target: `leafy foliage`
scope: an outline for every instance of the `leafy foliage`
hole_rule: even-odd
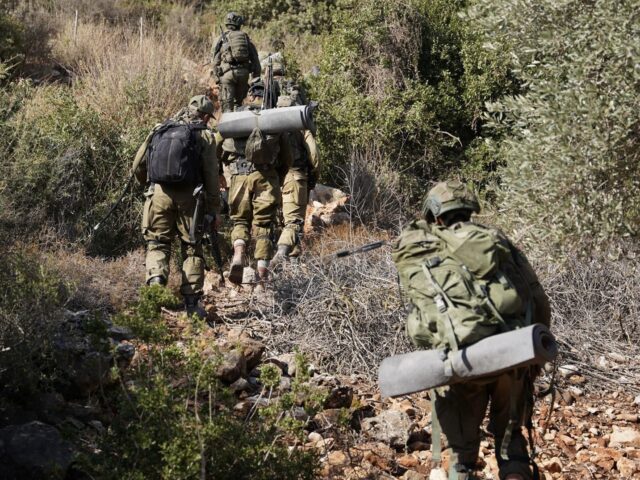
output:
[[[368,156],[378,155],[384,158],[390,170],[401,173],[403,193],[412,199],[423,193],[424,181],[448,176],[474,158],[475,140],[480,131],[480,116],[484,101],[516,89],[505,63],[499,52],[488,52],[480,48],[480,41],[458,17],[459,11],[465,7],[465,2],[413,0],[409,2],[348,2],[335,12],[333,33],[325,38],[320,76],[310,79],[312,97],[320,100],[319,135],[328,175],[335,179],[340,168],[348,162],[351,150],[362,151]],[[483,163],[479,168],[467,170],[469,179],[483,184],[486,176]]]
[[[161,307],[175,303],[175,299],[165,287],[156,286],[142,288],[139,302],[127,316],[120,316],[117,321],[131,326],[151,342],[145,346],[145,354],[121,382],[123,386],[110,401],[117,406],[118,414],[103,441],[101,452],[96,463],[93,458],[86,464],[102,479],[143,479],[148,478],[181,479],[203,478],[210,479],[254,478],[264,480],[287,478],[304,480],[314,478],[317,466],[314,454],[297,450],[289,452],[279,440],[281,430],[287,425],[279,425],[276,419],[264,416],[260,422],[233,414],[234,395],[216,379],[215,374],[221,357],[192,336],[178,343],[165,341],[171,339],[168,331],[159,329]],[[271,372],[272,384],[276,379],[275,372]],[[156,327],[143,327],[144,321]]]
[[[603,248],[620,237],[637,236],[640,223],[640,199],[639,124],[636,116],[640,107],[638,65],[640,61],[640,3],[636,1],[588,2],[570,0],[565,2],[497,0],[479,3],[471,13],[473,21],[483,28],[490,50],[508,50],[513,69],[525,87],[524,95],[504,98],[491,105],[493,125],[504,140],[494,150],[503,160],[501,206],[517,237],[532,245],[546,246],[557,255],[577,249],[582,252]]]

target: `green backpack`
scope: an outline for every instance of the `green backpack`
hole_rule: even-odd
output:
[[[422,220],[414,222],[405,229],[394,247],[392,255],[397,267],[403,289],[411,301],[413,307],[407,318],[407,333],[414,343],[421,347],[458,349],[472,344],[486,337],[530,324],[532,317],[532,305],[528,279],[516,262],[517,252],[500,232],[471,222],[459,223],[449,228],[434,225]]]

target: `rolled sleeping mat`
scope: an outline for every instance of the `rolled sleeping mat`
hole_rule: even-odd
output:
[[[241,138],[248,137],[256,127],[266,134],[271,134],[295,131],[298,130],[308,130],[315,131],[315,125],[313,121],[314,105],[302,105],[296,106],[251,111],[253,110],[248,110],[237,112],[231,112],[223,113],[222,117],[218,123],[217,128],[223,138]]]
[[[557,343],[548,328],[540,324],[535,324],[527,327],[489,337],[458,351],[450,351],[447,356],[443,350],[418,351],[386,358],[382,363],[379,370],[379,386],[383,397],[399,396],[488,376],[496,375],[515,368],[533,365],[540,365],[553,360],[558,354]]]

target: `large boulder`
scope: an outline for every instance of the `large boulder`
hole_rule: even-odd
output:
[[[407,414],[401,411],[395,410],[387,410],[372,418],[366,418],[361,422],[362,431],[373,439],[384,443],[396,449],[402,449],[407,445],[413,425],[411,420]]]
[[[0,430],[0,471],[4,480],[14,480],[31,478],[36,479],[64,479],[74,457],[74,451],[72,445],[63,439],[57,429],[41,422],[35,421],[26,424],[10,426]]]

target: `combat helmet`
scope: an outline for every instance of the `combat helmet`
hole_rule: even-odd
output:
[[[225,20],[225,26],[230,27],[228,26],[232,26],[238,29],[243,25],[244,21],[243,17],[240,15],[234,12],[230,12],[226,15]]]
[[[214,111],[214,105],[208,97],[204,95],[196,95],[191,98],[188,105],[190,111],[205,114],[213,115]]]
[[[467,210],[476,213],[480,212],[480,207],[477,196],[464,183],[455,180],[438,183],[428,192],[423,201],[422,208],[422,212],[425,218],[429,221],[435,221],[436,218],[448,212],[456,210]]]

